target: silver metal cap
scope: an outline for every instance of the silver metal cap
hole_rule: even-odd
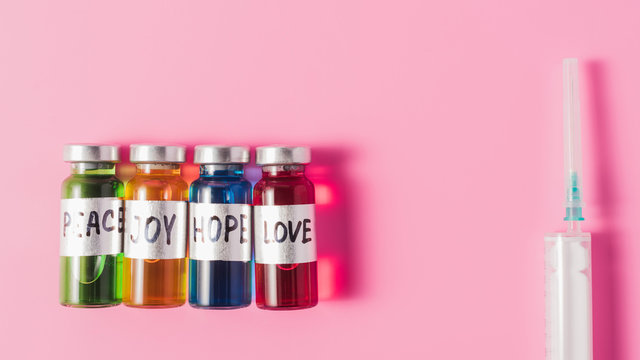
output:
[[[184,146],[166,146],[142,144],[134,144],[130,146],[130,162],[135,163],[181,163],[185,162],[185,156],[186,150]]]
[[[63,161],[68,162],[120,162],[119,147],[114,145],[96,145],[74,144],[66,144],[63,149]]]
[[[308,164],[311,160],[311,152],[310,148],[306,147],[278,146],[265,146],[256,148],[256,165],[263,165],[288,164]]]
[[[194,164],[244,164],[249,163],[250,157],[249,148],[242,146],[228,146],[206,145],[197,145],[194,149]]]

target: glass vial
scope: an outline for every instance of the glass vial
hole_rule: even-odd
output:
[[[104,307],[118,305],[121,301],[123,213],[123,205],[122,200],[124,193],[123,183],[115,177],[115,165],[119,160],[118,146],[72,145],[65,145],[63,160],[71,163],[72,174],[65,179],[62,185],[60,228],[60,303],[65,306],[76,307]]]
[[[123,301],[126,306],[146,308],[163,308],[180,306],[184,304],[186,296],[186,249],[188,184],[180,177],[180,164],[185,161],[185,148],[180,146],[130,145],[130,161],[136,164],[136,175],[127,183],[125,191],[124,275],[123,284]]]
[[[301,309],[315,306],[318,301],[316,239],[315,235],[314,186],[306,177],[304,171],[311,158],[310,149],[305,147],[268,146],[257,148],[256,163],[262,167],[262,178],[254,187],[254,202],[256,301],[258,308],[276,310]]]
[[[229,309],[247,307],[251,302],[251,224],[251,183],[244,178],[244,164],[249,162],[249,149],[245,147],[234,147],[202,145],[195,147],[194,163],[200,164],[200,177],[190,185],[189,224],[189,302],[192,307],[210,309]]]

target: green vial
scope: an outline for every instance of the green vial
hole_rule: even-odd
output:
[[[71,175],[62,183],[62,193],[60,223],[60,303],[65,306],[76,307],[101,307],[114,306],[121,303],[122,274],[124,217],[123,203],[124,189],[123,183],[115,176],[115,167],[119,159],[119,150],[117,146],[75,145],[65,145],[64,150],[64,161],[71,163]]]

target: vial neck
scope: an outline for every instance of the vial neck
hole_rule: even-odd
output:
[[[71,173],[78,175],[115,175],[115,163],[97,162],[77,162],[71,164]]]
[[[136,174],[153,175],[166,175],[170,176],[175,175],[180,175],[180,164],[166,163],[137,163],[136,166]]]
[[[304,176],[305,165],[295,164],[287,164],[285,165],[271,165],[263,166],[262,171],[263,177],[299,177]]]
[[[242,164],[200,164],[200,175],[208,177],[242,177],[244,173],[244,168]]]

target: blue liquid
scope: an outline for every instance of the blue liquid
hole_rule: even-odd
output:
[[[197,260],[189,259],[189,302],[191,306],[200,308],[230,309],[248,306],[251,302],[251,276],[252,266],[251,262],[233,261],[217,261]],[[243,178],[242,165],[202,165],[199,178],[192,183],[190,189],[190,202],[236,204],[251,204],[251,183]]]

